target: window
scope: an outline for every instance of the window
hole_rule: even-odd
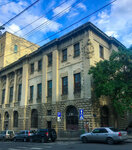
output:
[[[10,90],[9,101],[11,103],[13,99],[13,87],[10,87]]]
[[[52,115],[52,110],[47,110],[47,115],[50,116]]]
[[[42,60],[39,60],[38,63],[38,71],[41,71],[42,69]]]
[[[33,109],[31,113],[31,128],[38,128],[38,111],[35,109]]]
[[[91,132],[94,133],[100,133],[100,130],[99,129],[95,129]]]
[[[52,96],[52,80],[51,80],[49,81],[48,82],[48,94],[47,92],[49,98],[50,97]]]
[[[30,100],[33,100],[33,94],[34,86],[30,86]]]
[[[14,45],[14,53],[17,53],[18,49],[18,46],[16,45]]]
[[[16,111],[14,111],[14,116],[13,125],[14,127],[18,127],[18,112]]]
[[[47,121],[47,128],[50,129],[51,129],[51,121]]]
[[[79,73],[75,74],[74,75],[74,93],[80,93],[81,91],[81,74]]]
[[[100,44],[99,46],[99,50],[100,58],[104,59],[104,50],[102,46]]]
[[[21,94],[22,88],[22,84],[19,84],[18,89],[18,101],[21,101]]]
[[[30,71],[32,75],[34,72],[34,63],[32,63],[30,67],[31,67],[31,70]]]
[[[52,64],[52,53],[48,54],[48,66],[51,66]]]
[[[5,89],[3,89],[2,92],[2,104],[4,104],[5,98]]]
[[[42,95],[42,84],[41,83],[37,85],[37,99],[41,99]]]
[[[78,43],[74,45],[74,57],[76,57],[80,55],[80,44]]]
[[[62,61],[66,61],[67,59],[67,49],[63,49],[65,50],[62,50]]]
[[[62,80],[62,95],[64,95],[68,94],[68,77],[66,76],[67,77],[63,77]]]

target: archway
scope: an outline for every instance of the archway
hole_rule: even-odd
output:
[[[76,108],[77,107],[75,107],[71,105],[72,106],[68,106],[66,110],[66,129],[69,130],[77,130],[78,128],[78,112]]]
[[[38,128],[38,111],[35,109],[33,109],[31,113],[31,128]]]
[[[101,109],[101,113],[100,111],[101,115],[101,127],[108,127],[109,125],[109,110],[107,106],[103,106]]]

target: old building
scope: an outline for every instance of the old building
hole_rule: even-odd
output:
[[[12,63],[20,58],[25,55],[31,53],[36,50],[37,50],[39,46],[28,41],[11,33],[7,32],[6,32],[0,36],[0,69]]]
[[[88,73],[90,66],[95,65],[95,63],[101,60],[108,59],[112,50],[118,50],[118,47],[125,47],[120,42],[113,38],[108,36],[91,23],[89,22],[59,38],[52,41],[41,47],[36,51],[5,67],[0,72],[0,131],[7,128],[15,130],[28,129],[45,128],[49,127],[55,128],[58,133],[58,136],[78,136],[84,128],[85,123],[87,122],[90,130],[97,126],[125,126],[124,122],[118,123],[118,118],[114,115],[114,111],[111,107],[110,100],[104,97],[101,98],[99,105],[93,105],[92,88],[91,76]]]

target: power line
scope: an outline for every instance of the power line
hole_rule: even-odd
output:
[[[0,6],[2,6],[6,5],[10,3],[12,3],[12,0],[11,2],[3,3],[5,4],[0,4]]]
[[[60,33],[68,29],[74,25],[80,22],[93,15],[103,9],[107,7],[113,3],[117,1],[118,0],[115,0],[111,2],[98,9],[92,13],[88,15],[77,21],[63,29],[57,32],[42,40],[37,42],[38,43],[35,43],[25,48],[24,50],[31,47],[36,44],[40,43],[52,37],[53,37],[59,33]],[[15,53],[10,53],[12,54],[4,55],[6,56],[14,54]]]
[[[64,1],[59,5],[55,7],[55,8],[50,10],[45,14],[40,17],[29,24],[28,24],[19,30],[15,32],[14,33],[14,34],[19,32],[20,31],[24,29],[35,22],[39,20],[45,15],[46,15],[58,7],[59,7],[65,3],[66,2],[68,1],[66,0]]]
[[[71,5],[60,12],[54,16],[48,19],[52,20],[53,18],[57,18],[57,17],[65,12],[69,9],[74,7],[82,0],[79,0],[74,3],[72,4],[74,5]],[[44,28],[41,26],[44,25],[49,22],[51,21],[48,20],[38,26],[32,30],[23,35],[23,36],[27,36],[28,35],[37,29],[39,29],[40,28],[41,29],[40,27]]]
[[[84,20],[89,17],[101,10],[110,5],[116,1],[118,0],[115,0],[105,5],[99,9],[88,15],[79,20],[74,23],[59,31],[51,35],[45,39],[42,40],[34,44],[42,43],[41,42],[46,40],[58,34],[59,33],[60,33],[68,29],[74,25],[82,21],[83,20]],[[28,47],[26,48],[28,48],[32,46],[32,45]]]
[[[38,2],[41,0],[38,0],[36,1],[26,8],[18,14],[12,18],[8,21],[3,24],[2,26],[4,26],[9,23],[13,20],[15,19],[26,11]]]
[[[55,16],[51,18],[54,18],[60,15],[66,11],[68,9],[76,6],[77,3],[80,3],[78,2],[82,0],[78,0],[77,2],[73,3],[74,4],[67,7],[67,8],[63,10]],[[44,24],[49,22],[50,24],[50,21],[47,21],[42,24]],[[47,23],[45,26],[48,25]],[[71,11],[71,10],[72,9],[68,10]],[[83,0],[83,1],[84,1],[85,0]],[[65,0],[65,2],[66,2],[66,1]],[[40,26],[41,26],[41,25],[40,24]],[[43,26],[43,28],[44,28],[44,27]],[[8,45],[9,45],[9,44],[8,43]],[[11,45],[12,47],[12,44]]]

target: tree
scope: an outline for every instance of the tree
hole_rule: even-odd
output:
[[[94,87],[94,91],[97,98],[98,99],[102,96],[107,96],[110,98],[115,109],[119,114],[122,114],[127,111],[132,111],[132,48],[128,48],[130,49],[120,49],[118,52],[114,51],[111,54],[109,60],[107,60],[101,61],[96,64],[96,66],[92,66],[89,71],[89,74],[92,74],[93,78]]]

